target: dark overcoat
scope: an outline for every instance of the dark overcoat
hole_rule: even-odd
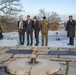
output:
[[[73,19],[71,23],[70,20],[67,22],[66,31],[67,29],[67,37],[75,37],[75,26],[76,24],[74,20]]]

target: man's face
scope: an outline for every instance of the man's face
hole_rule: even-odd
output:
[[[45,22],[48,20],[44,19],[42,20]]]
[[[30,17],[27,17],[27,20],[30,20]]]
[[[36,21],[35,17],[34,19],[33,17],[33,21]]]
[[[21,21],[23,19],[21,15],[19,18]]]
[[[72,20],[72,17],[69,17],[69,20]]]

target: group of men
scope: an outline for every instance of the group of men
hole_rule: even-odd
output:
[[[44,36],[46,39],[46,44],[45,44],[47,47],[48,43],[48,36],[49,24],[46,18],[47,17],[43,17],[43,20],[40,24],[36,17],[33,17],[33,20],[30,19],[30,15],[27,15],[27,19],[25,22],[22,17],[23,16],[19,16],[20,21],[19,19],[18,24],[18,28],[19,36],[20,44],[23,45],[24,45],[25,39],[25,33],[26,31],[27,41],[27,46],[30,46],[28,45],[32,46],[33,44],[33,30],[35,34],[36,44],[34,45],[38,46],[39,44],[39,32],[41,29],[42,37],[42,46],[44,46]]]
[[[22,17],[23,16],[19,16],[18,27],[19,36],[20,44],[23,45],[24,45],[25,39],[25,33],[26,31],[27,41],[27,46],[30,46],[28,45],[32,46],[33,44],[33,30],[35,34],[36,44],[34,45],[38,46],[39,44],[39,32],[41,29],[42,41],[42,46],[44,46],[44,37],[46,40],[45,46],[49,45],[48,44],[48,33],[49,27],[49,23],[46,18],[47,17],[43,17],[43,20],[40,24],[36,17],[33,17],[33,20],[30,19],[30,15],[27,15],[27,19],[25,22]],[[69,18],[69,22],[68,20],[66,28],[67,33],[67,37],[69,37],[69,44],[67,45],[74,45],[75,29],[75,24],[76,26],[75,20],[73,20],[73,18],[70,14]]]

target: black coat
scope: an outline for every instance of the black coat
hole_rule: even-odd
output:
[[[0,26],[0,41],[3,37],[2,32],[2,28]]]
[[[37,20],[34,24],[33,22],[34,28],[35,31],[40,31],[39,21]]]
[[[0,35],[2,35],[2,28],[0,26]]]
[[[25,21],[23,19],[23,30],[25,33]],[[18,31],[19,29],[19,25],[20,21],[18,21]]]
[[[67,22],[66,31],[67,29],[67,37],[75,37],[75,24],[76,24],[74,20],[73,19],[71,23],[70,20]]]

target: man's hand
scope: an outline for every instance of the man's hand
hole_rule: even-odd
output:
[[[67,31],[66,28],[65,31]]]
[[[72,20],[69,21],[72,22]]]

